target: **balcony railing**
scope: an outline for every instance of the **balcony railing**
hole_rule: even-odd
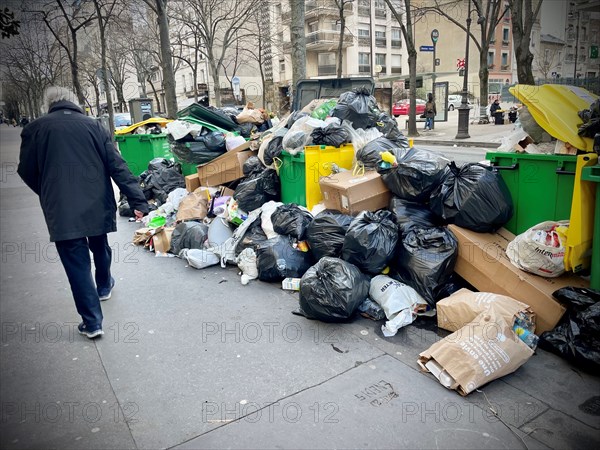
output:
[[[402,74],[402,68],[400,67],[396,67],[392,66],[391,69],[391,73],[394,74]]]
[[[370,46],[371,42],[371,41],[370,37],[359,37],[358,40],[358,45],[361,46]]]
[[[360,65],[359,63],[359,73],[371,73],[371,66],[369,65]]]
[[[314,2],[308,3],[307,1],[305,8],[305,19],[309,19],[321,16],[330,16],[339,17],[339,10],[333,5],[333,1],[330,5],[319,5]],[[346,3],[344,6],[344,16],[352,15],[353,11],[353,3]]]
[[[376,37],[375,42],[376,47],[380,47],[385,48],[386,46],[386,39],[384,38],[377,38]]]
[[[503,38],[502,43],[502,45],[506,46],[509,45],[509,41],[508,40],[504,40]]]
[[[384,20],[387,16],[387,11],[384,9],[375,8],[375,17],[378,18],[384,18]]]
[[[370,11],[368,7],[363,7],[359,6],[358,9],[358,14],[359,16],[368,17],[370,16]]]
[[[391,43],[391,47],[394,48],[402,48],[402,41],[400,40],[393,40],[392,38]]]
[[[322,44],[337,44],[339,41],[340,31],[316,31],[306,35],[306,45],[314,48]],[[343,43],[345,46],[352,45],[353,41],[353,36],[346,33],[344,35]]]
[[[494,69],[495,65],[493,63],[491,64],[488,63],[488,69]]]
[[[507,70],[509,69],[509,65],[507,64],[505,65],[501,65],[501,70]]]
[[[336,74],[336,69],[337,69],[336,65],[319,65],[318,68],[318,74],[319,76],[326,75],[332,75]]]

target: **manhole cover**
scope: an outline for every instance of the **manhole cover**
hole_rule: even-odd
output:
[[[600,416],[600,396],[595,396],[590,398],[583,403],[579,405],[579,409],[588,414],[596,416]]]

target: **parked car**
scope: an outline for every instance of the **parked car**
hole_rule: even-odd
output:
[[[131,125],[132,125],[132,121],[130,113],[115,113],[114,116],[114,125],[116,130],[127,127]]]
[[[462,103],[462,95],[449,95],[448,98],[448,111],[452,111],[456,108],[460,107]],[[467,100],[467,101],[469,108],[473,108],[473,106],[469,100]]]
[[[410,100],[406,99],[395,103],[392,107],[392,114],[395,118],[401,115],[408,115],[410,108]],[[416,114],[419,115],[423,114],[425,112],[425,108],[426,102],[420,99],[416,99]]]

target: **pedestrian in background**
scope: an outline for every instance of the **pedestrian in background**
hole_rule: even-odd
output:
[[[425,130],[429,130],[433,129],[434,118],[437,114],[437,110],[435,101],[434,101],[432,93],[428,93],[428,100],[425,106]]]
[[[77,310],[83,320],[78,327],[80,333],[90,338],[102,335],[102,313],[100,301],[110,299],[115,282],[110,271],[112,253],[107,237],[107,233],[116,231],[116,205],[111,178],[125,196],[139,218],[148,213],[148,204],[135,178],[131,173],[114,145],[111,136],[98,121],[86,116],[77,103],[77,97],[70,91],[61,87],[49,87],[46,92],[48,114],[32,122],[23,129],[18,173],[26,184],[38,195],[50,236],[50,241],[54,242],[68,278]],[[90,250],[93,255],[95,266],[95,283],[91,273]]]

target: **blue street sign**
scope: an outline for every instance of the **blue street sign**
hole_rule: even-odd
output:
[[[434,46],[420,46],[419,50],[422,52],[433,52],[434,50]]]

